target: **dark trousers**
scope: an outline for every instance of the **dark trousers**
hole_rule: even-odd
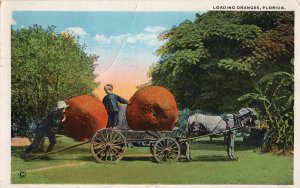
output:
[[[49,141],[49,145],[46,152],[48,152],[52,151],[53,148],[56,143],[56,139],[55,134],[50,131],[41,130],[37,130],[35,137],[33,141],[30,146],[27,147],[25,151],[27,153],[31,152],[33,148],[37,148],[39,144],[40,144],[44,137],[48,137]]]
[[[120,112],[110,112],[109,111],[108,116],[107,128],[111,128],[117,126],[118,124],[118,113]]]

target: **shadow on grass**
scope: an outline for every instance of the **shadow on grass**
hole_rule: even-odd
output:
[[[155,162],[155,161],[154,157],[146,156],[132,156],[128,157],[124,157],[120,160],[123,161],[131,162],[138,161],[143,161],[148,162],[146,161],[152,162],[150,161]],[[51,158],[51,155],[50,158],[52,160],[57,160],[57,161],[61,160],[65,160],[72,161],[70,160],[79,161],[77,160],[82,161],[86,161],[96,163],[98,163],[94,157],[92,156],[85,156],[72,159],[68,159],[64,158],[65,159],[59,158]],[[43,159],[46,160],[48,159]]]
[[[126,156],[122,158],[122,161],[130,161],[128,162],[133,161],[151,161],[155,162],[155,160],[153,156],[132,156],[128,157],[130,156]]]
[[[233,160],[229,160],[227,156],[219,155],[204,155],[202,156],[196,156],[192,157],[192,161],[190,162],[197,162],[201,161],[210,162],[216,162],[220,161],[222,162],[226,161],[230,162]]]
[[[214,142],[206,141],[195,141],[191,143],[191,149],[194,150],[212,150],[219,151],[226,150],[226,143],[225,145],[223,141],[212,141]],[[257,148],[257,146],[254,146],[246,145],[241,141],[235,141],[235,150],[237,151],[241,151],[252,150]]]
[[[97,163],[96,159],[92,156],[82,156],[77,158],[71,159],[67,159],[70,160],[77,160],[84,161],[93,162]],[[61,160],[63,160],[62,158]]]

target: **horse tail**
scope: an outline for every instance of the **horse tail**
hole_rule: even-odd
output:
[[[191,115],[188,119],[186,127],[186,135],[188,138],[191,134],[191,131],[192,127],[191,126],[193,122],[191,122],[191,120],[194,115],[192,117]]]
[[[190,135],[190,127],[189,129],[190,125],[189,122],[190,118],[191,117],[189,117],[186,124],[186,128],[185,133],[186,133],[186,137],[189,137]]]

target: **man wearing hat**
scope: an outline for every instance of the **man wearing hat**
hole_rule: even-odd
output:
[[[113,86],[110,84],[106,84],[108,85],[105,85],[104,89],[107,94],[103,99],[102,101],[107,111],[108,115],[108,120],[107,127],[110,128],[115,128],[118,124],[118,116],[120,109],[118,105],[118,101],[120,103],[127,104],[128,102],[127,100],[113,93]]]
[[[59,101],[55,110],[51,112],[38,123],[36,127],[36,134],[34,139],[30,146],[26,147],[25,154],[29,153],[32,149],[37,147],[40,144],[44,137],[48,137],[49,141],[49,145],[46,151],[46,152],[50,152],[53,148],[56,143],[55,132],[58,128],[61,123],[65,121],[66,117],[64,113],[66,109],[68,106],[65,101]]]

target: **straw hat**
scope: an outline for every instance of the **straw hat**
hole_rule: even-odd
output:
[[[69,105],[67,105],[65,101],[59,101],[57,104],[57,109],[67,108]]]

